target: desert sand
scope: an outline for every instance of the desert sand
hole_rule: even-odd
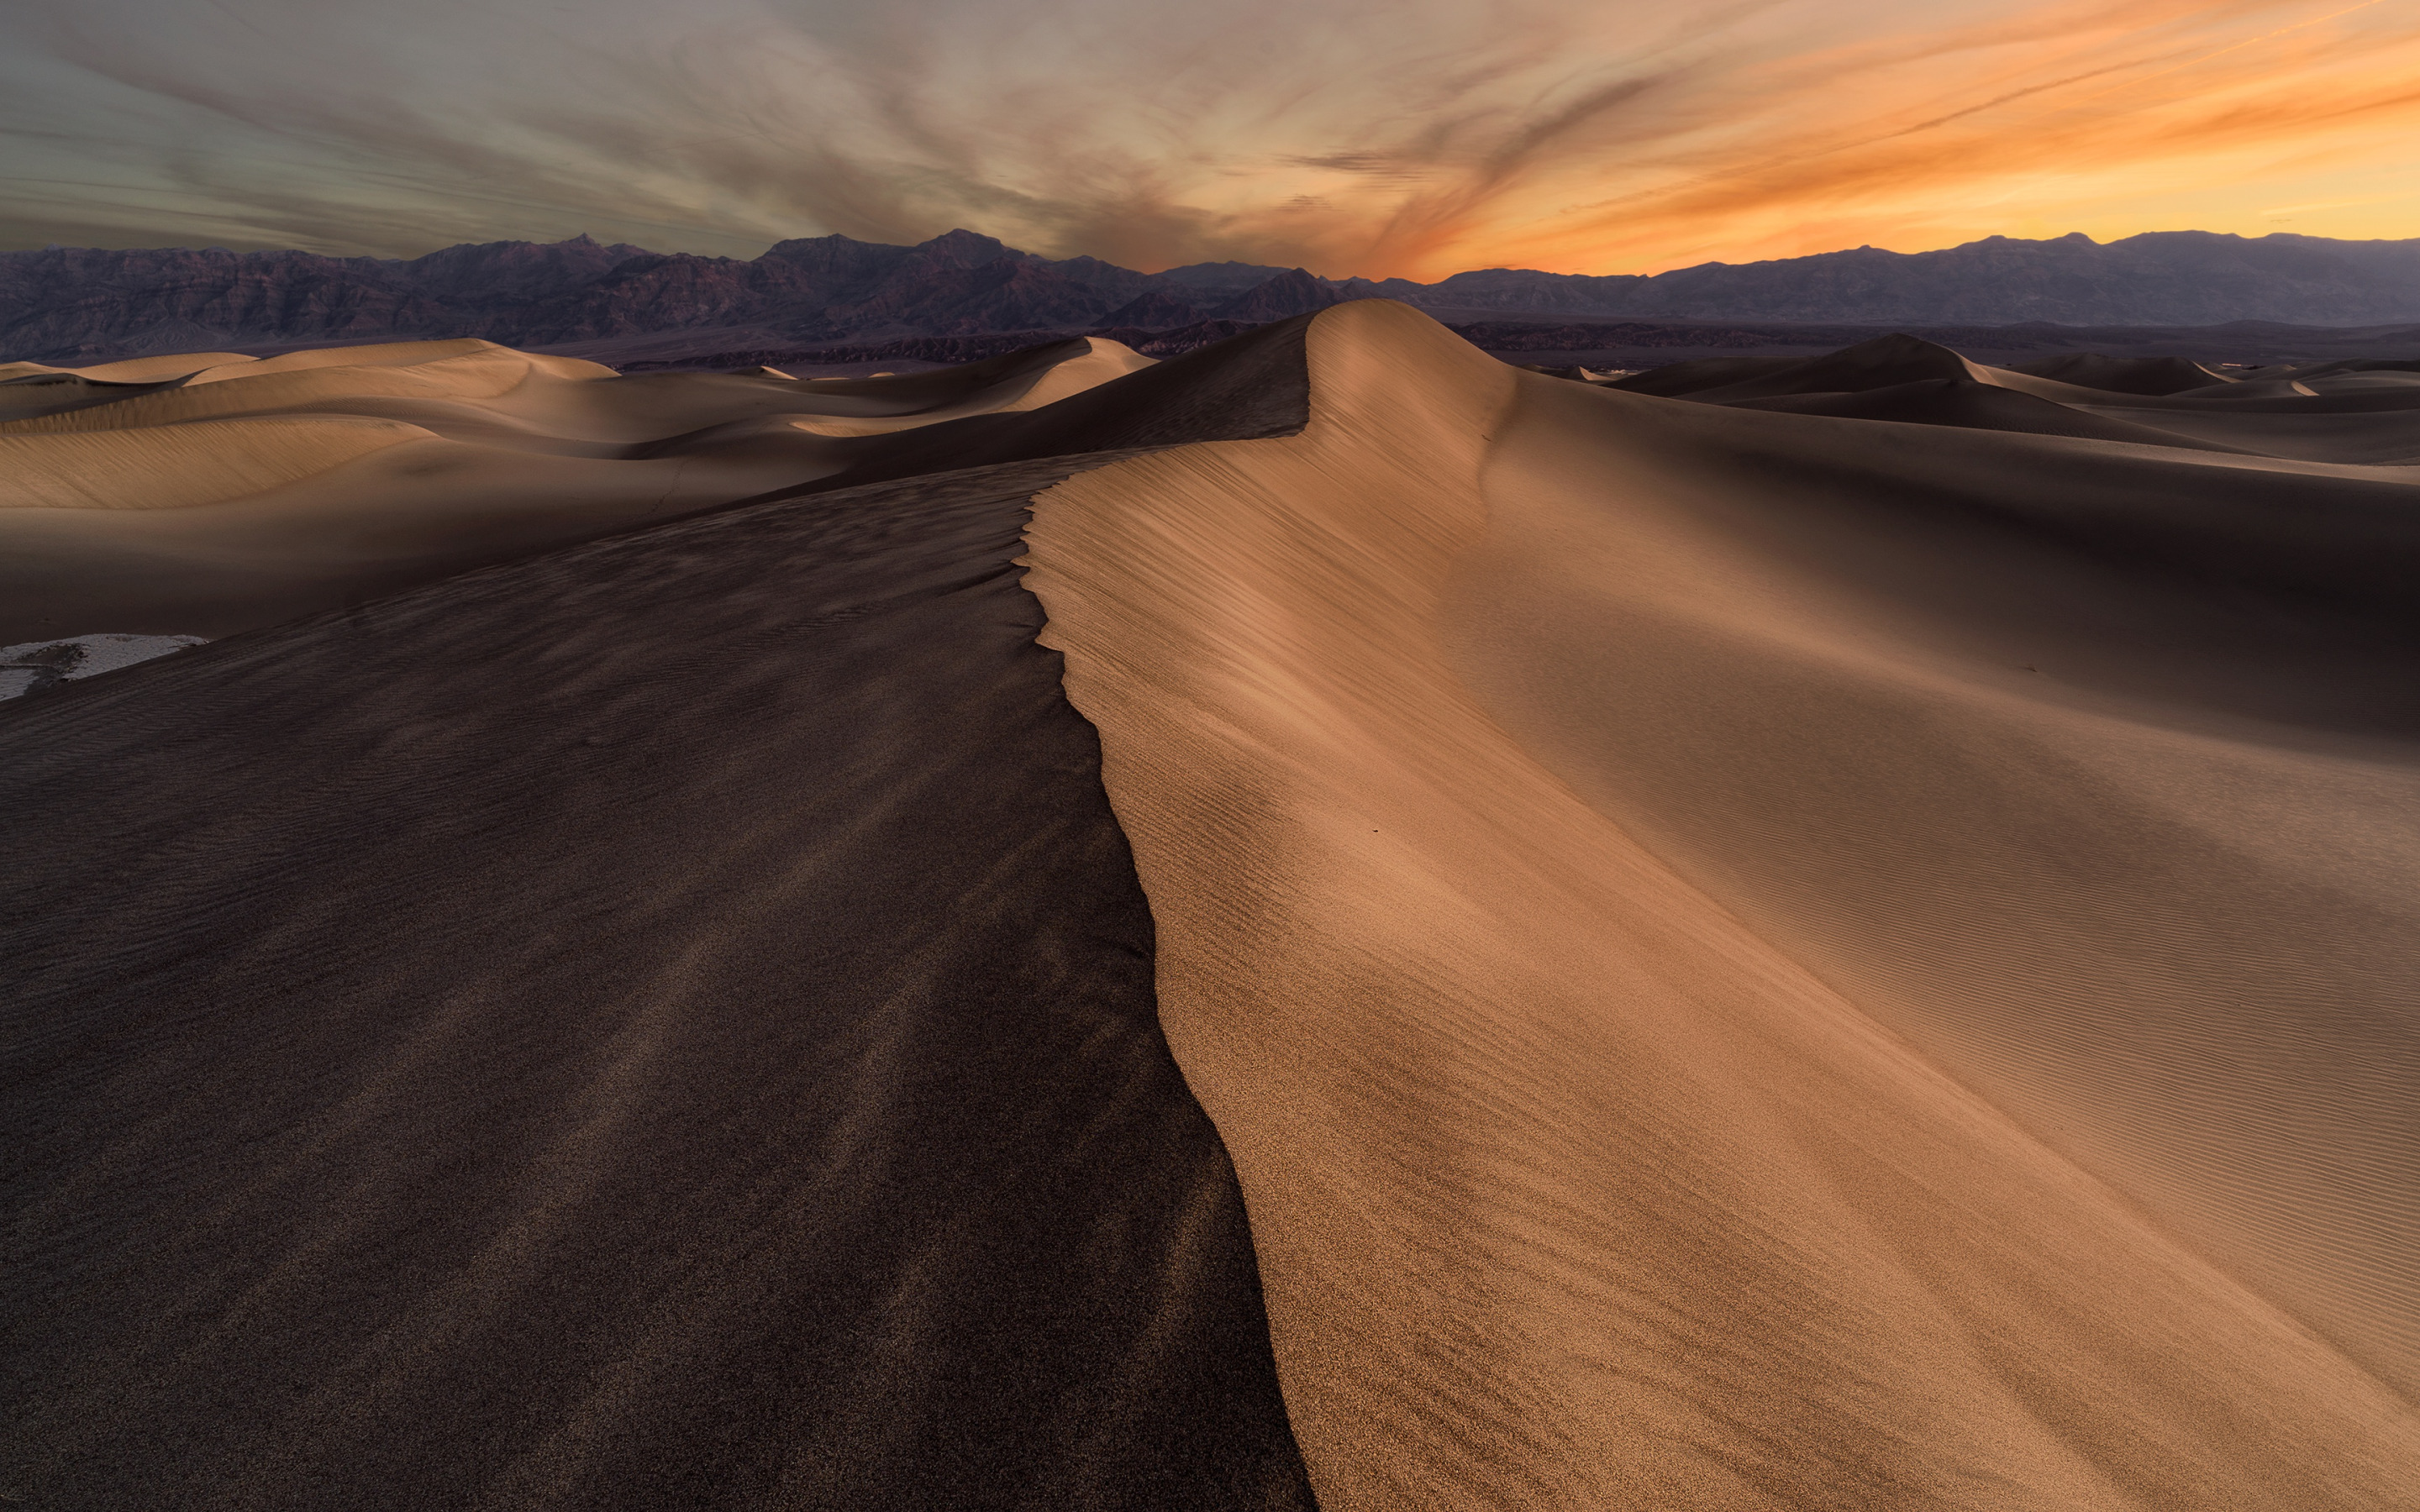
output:
[[[1106,779],[1158,921],[1161,1021],[1243,1179],[1290,1412],[1324,1506],[2398,1507],[2418,1484],[2419,1072],[2412,998],[2414,827],[2408,475],[2097,440],[1761,412],[1512,373],[1401,309],[1367,303],[1323,314],[1311,329],[1311,422],[1300,438],[1182,448],[1082,474],[1038,501],[1029,559],[1075,705],[1102,730]],[[1834,391],[1957,380],[2045,401],[2048,379],[1912,372],[1937,350],[1842,354],[1813,375]],[[1788,379],[1772,369],[1729,378],[1732,397],[1775,397]]]
[[[0,952],[9,990],[0,1491],[39,1506],[943,1506],[1471,1508],[2407,1509],[2420,1482],[2420,705],[2412,692],[2420,370],[2371,363],[2250,374],[2103,357],[2017,373],[1901,337],[1812,359],[1717,359],[1609,382],[1515,371],[1404,306],[1362,301],[1157,365],[1100,341],[889,379],[633,377],[472,342],[0,376],[0,446],[58,447],[0,517],[15,583],[42,597],[0,640],[108,632],[211,640],[0,703]]]

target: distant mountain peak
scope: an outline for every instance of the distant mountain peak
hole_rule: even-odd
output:
[[[1262,321],[1280,319],[1322,309],[1342,301],[1342,297],[1323,280],[1300,267],[1277,274],[1212,311],[1214,317],[1240,320]]]
[[[997,239],[963,228],[956,228],[916,245],[912,250],[956,267],[974,267],[993,262],[1027,259],[1031,255],[1010,247]]]
[[[1284,268],[1229,260],[1184,265],[1164,270],[1156,277],[1205,294],[1238,294],[1287,271]]]
[[[1202,310],[1181,293],[1163,286],[1154,286],[1102,317],[1102,325],[1109,327],[1130,327],[1150,330],[1161,330],[1196,323],[1207,317]]]

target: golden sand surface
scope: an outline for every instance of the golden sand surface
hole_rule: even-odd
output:
[[[1171,1048],[1233,1154],[1249,1204],[1287,1404],[1324,1506],[2395,1508],[2420,1484],[2413,1367],[2411,939],[2412,753],[2407,730],[2356,728],[2382,669],[2353,655],[2377,593],[2339,560],[2335,620],[2283,648],[2241,604],[2316,508],[2375,524],[2398,477],[2118,442],[1746,411],[1516,374],[1406,309],[1371,301],[1323,312],[1310,328],[1311,421],[1299,437],[1186,446],[1078,475],[1037,500],[1028,560],[1074,703],[1102,730],[1105,778],[1158,924],[1160,1010]],[[2209,573],[2130,572],[2158,533]]]

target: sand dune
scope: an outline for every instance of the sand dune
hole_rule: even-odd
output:
[[[2251,475],[2227,528],[2244,556],[2150,571],[2108,583],[2180,490],[2226,481],[2211,453],[1739,411],[1514,375],[1402,310],[1364,302],[1322,315],[1311,330],[1312,421],[1301,438],[1184,448],[1082,474],[1039,501],[1030,559],[1076,705],[1103,731],[1106,779],[1160,926],[1160,1013],[1180,1063],[1233,1151],[1251,1213],[1287,1401],[1324,1505],[2400,1507],[2420,1476],[2412,1339],[2412,1046],[2409,725],[2367,702],[2409,655],[2386,584],[2403,580],[2400,493],[2366,478],[2289,474],[2363,537],[2336,543],[2257,502],[2280,474]],[[2194,586],[2301,540],[2271,579],[2288,594],[2332,567],[2345,578],[2333,624],[2260,665],[2261,609]],[[2144,686],[2205,662],[2197,686]],[[2061,488],[2116,472],[2096,497]]]
[[[1693,362],[1605,385],[1515,371],[1399,304],[1358,301],[1158,365],[1087,341],[898,378],[635,376],[464,342],[0,378],[26,501],[0,512],[0,644],[94,631],[230,637],[0,702],[0,959],[9,985],[0,1332],[17,1412],[0,1439],[0,1493],[43,1506],[622,1506],[1983,1509],[2408,1509],[2420,1470],[2420,697],[2418,371],[2339,363],[2245,378],[2093,358],[2020,373],[1900,336],[1818,358]]]
[[[18,380],[28,398],[0,428],[0,641],[102,630],[222,636],[379,595],[475,566],[637,527],[849,471],[865,459],[866,438],[985,413],[1027,411],[1150,363],[1114,342],[1078,340],[935,375],[837,383],[716,375],[619,377],[600,365],[464,340],[311,350],[262,361],[212,354],[84,370],[70,384]],[[113,392],[87,381],[101,372],[163,379]]]

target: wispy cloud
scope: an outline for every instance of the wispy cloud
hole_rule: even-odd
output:
[[[2193,223],[2256,232],[2281,201],[2309,213],[2296,229],[2356,235],[2420,235],[2420,200],[2385,192],[2420,172],[2420,3],[2305,0],[1747,0],[1686,8],[1586,0],[89,0],[0,9],[0,237],[18,246],[53,239],[298,246],[401,255],[456,240],[595,233],[659,247],[749,255],[775,238],[830,231],[902,241],[964,224],[1045,253],[1086,253],[1141,267],[1227,255],[1379,276],[1502,263],[1615,272],[1858,244],[1936,245],[1988,232],[2126,231]]]

